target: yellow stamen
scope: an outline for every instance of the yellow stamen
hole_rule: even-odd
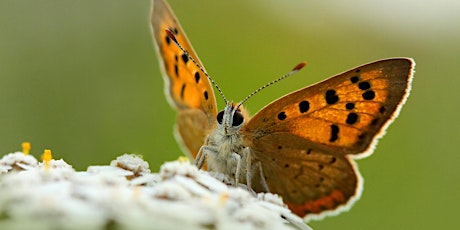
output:
[[[186,163],[189,162],[189,158],[184,156],[180,156],[178,159],[178,161],[182,163]]]
[[[28,155],[30,152],[31,146],[30,142],[23,142],[22,145],[22,152],[26,155]]]
[[[52,157],[51,150],[47,149],[45,149],[44,152],[41,157],[43,161],[44,165],[45,163],[45,168],[48,169],[49,167],[49,163],[52,159]]]

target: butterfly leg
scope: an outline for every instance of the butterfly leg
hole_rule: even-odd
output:
[[[235,185],[236,187],[239,183],[240,174],[241,170],[241,163],[242,165],[241,156],[237,153],[233,152],[232,155],[232,157],[236,160],[237,164],[236,165],[235,176],[234,180],[235,178]]]
[[[263,172],[262,162],[259,161],[257,164],[259,169],[261,183],[265,191],[266,192],[270,192],[270,191],[266,182],[264,173]]]
[[[251,173],[252,169],[250,149],[246,146],[241,152],[241,154],[235,153],[235,151],[232,155],[237,162],[236,166],[235,177],[235,182],[237,186],[239,183],[242,170],[244,170],[245,170],[246,180],[247,189],[254,194],[256,194],[254,190],[252,189],[251,178]],[[245,168],[243,169],[242,168],[244,163],[246,163]]]
[[[207,155],[206,151],[207,152],[211,152],[216,153],[218,152],[218,148],[213,146],[210,146],[204,145],[200,147],[200,150],[199,150],[195,160],[195,164],[198,169],[201,169],[206,159]]]
[[[252,187],[252,173],[254,170],[253,171],[252,157],[251,152],[249,147],[245,147],[243,150],[243,157],[245,157],[246,163],[246,181],[247,189],[254,194],[256,194]]]

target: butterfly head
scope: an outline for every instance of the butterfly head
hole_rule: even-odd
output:
[[[232,135],[238,133],[240,129],[243,125],[245,121],[245,117],[239,106],[237,106],[233,103],[227,103],[224,109],[225,110],[220,111],[217,116],[217,123],[218,129],[222,130],[225,136],[226,135]]]

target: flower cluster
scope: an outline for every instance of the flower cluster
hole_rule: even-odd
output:
[[[163,164],[159,173],[151,173],[148,164],[141,157],[131,154],[122,155],[107,166],[91,166],[85,171],[77,171],[63,160],[53,160],[50,154],[40,162],[24,151],[9,154],[0,159],[0,229],[184,229],[310,229],[302,220],[291,212],[277,195],[266,193],[255,196],[246,189],[227,185],[218,180],[207,172],[199,170],[186,160],[181,159]]]

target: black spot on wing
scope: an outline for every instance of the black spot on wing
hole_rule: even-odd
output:
[[[322,171],[321,170],[324,168],[324,165],[322,164],[318,164],[318,170]]]
[[[352,125],[356,123],[358,119],[358,114],[354,113],[349,113],[346,120],[346,123]]]
[[[165,41],[167,45],[170,45],[171,41],[172,40],[168,37],[170,36],[165,36]]]
[[[310,103],[307,101],[303,101],[299,103],[299,111],[302,113],[304,113],[308,111],[309,109]]]
[[[350,78],[350,81],[353,83],[355,83],[359,81],[359,77],[358,76],[354,76]]]
[[[200,76],[199,72],[195,72],[194,76],[195,78],[196,83],[199,83],[200,77]]]
[[[355,108],[355,104],[353,103],[347,103],[345,106],[347,110],[351,110]]]
[[[185,82],[182,86],[180,94],[180,97],[183,101],[184,99],[184,94],[186,86]]]
[[[375,92],[372,90],[368,90],[362,94],[363,99],[368,100],[373,100],[375,97]]]
[[[362,82],[361,82],[358,84],[358,88],[362,90],[367,90],[371,88],[371,86],[369,82],[365,81]]]
[[[336,161],[336,157],[332,157],[330,161],[328,162],[331,164],[335,163]]]
[[[188,64],[186,63],[190,60],[189,59],[188,57],[185,53],[181,55],[182,61],[183,59],[184,64]]]
[[[280,112],[277,116],[278,119],[281,120],[285,120],[286,119],[286,115],[285,112]]]
[[[178,66],[176,63],[174,66],[174,71],[176,75],[176,77],[179,77],[179,71]]]
[[[327,103],[327,104],[331,105],[336,103],[340,100],[339,99],[338,95],[337,95],[335,90],[331,89],[329,90],[327,90],[325,94],[325,99]]]
[[[339,128],[338,126],[333,124],[333,125],[330,126],[331,130],[331,135],[329,141],[331,142],[335,142],[338,138]]]

